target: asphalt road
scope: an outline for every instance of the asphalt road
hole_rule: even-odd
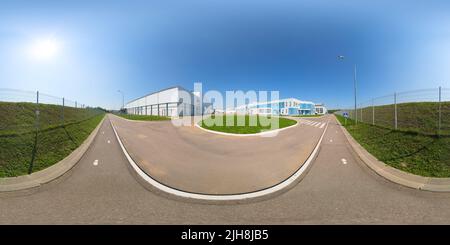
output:
[[[319,140],[325,127],[326,120],[318,119],[315,125],[306,124],[307,120],[300,120],[297,126],[281,131],[275,137],[263,137],[259,136],[245,137],[228,136],[211,133],[192,126],[182,126],[176,127],[169,121],[143,122],[126,120],[116,116],[110,116],[115,128],[129,154],[142,170],[159,182],[176,189],[194,193],[209,194],[241,194],[261,190],[277,184],[288,178],[299,169],[309,156]]]
[[[68,175],[34,193],[9,195],[0,197],[0,223],[5,224],[242,224],[337,224],[419,224],[450,223],[450,194],[425,192],[406,188],[389,182],[375,174],[356,159],[341,130],[333,119],[330,124],[318,155],[306,177],[293,188],[278,196],[262,201],[236,205],[222,205],[200,204],[171,199],[152,192],[141,186],[134,178],[127,166],[127,162],[116,140],[109,121],[105,120],[92,146],[79,163]],[[94,165],[96,159],[98,164]]]

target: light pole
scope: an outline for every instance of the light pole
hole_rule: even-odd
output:
[[[354,115],[355,123],[356,125],[358,121],[357,118],[357,67],[355,63],[354,65]],[[344,60],[345,56],[341,55],[339,55],[338,58],[340,60]]]
[[[124,93],[120,90],[116,91],[122,94],[122,108],[121,109],[125,108],[124,107]]]

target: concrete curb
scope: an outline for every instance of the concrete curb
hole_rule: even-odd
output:
[[[0,178],[0,193],[5,192],[10,192],[26,190],[39,188],[44,185],[60,177],[73,168],[79,161],[84,154],[89,148],[105,119],[106,115],[102,120],[83,143],[69,155],[57,163],[56,163],[51,166],[37,172],[35,172],[29,175],[25,175],[16,177],[12,177]]]
[[[219,195],[205,194],[194,193],[176,189],[161,183],[152,178],[152,177],[141,169],[136,162],[132,159],[121,140],[116,130],[112,121],[110,120],[111,125],[121,148],[122,148],[123,152],[130,164],[132,169],[139,181],[147,184],[154,189],[173,197],[188,200],[194,200],[204,202],[208,202],[219,203],[232,201],[233,202],[241,202],[249,200],[259,200],[268,196],[272,196],[278,193],[281,193],[298,183],[302,179],[309,169],[312,164],[312,162],[318,153],[322,141],[328,127],[328,121],[315,147],[307,159],[290,177],[279,183],[273,186],[260,190],[248,193]]]
[[[415,189],[436,192],[450,192],[450,178],[441,178],[425,177],[408,173],[390,166],[379,160],[371,154],[358,143],[348,132],[342,125],[336,117],[335,119],[341,127],[344,134],[354,151],[361,160],[371,169],[376,173],[381,176],[390,181],[400,185]]]
[[[203,128],[197,123],[195,123],[195,127],[207,132],[210,133],[227,136],[242,137],[260,136],[261,137],[269,137],[276,136],[279,132],[295,127],[299,125],[299,121],[294,119],[291,119],[296,121],[296,124],[289,126],[284,128],[267,131],[262,132],[258,133],[248,134],[240,134],[228,133],[217,131],[207,129]]]

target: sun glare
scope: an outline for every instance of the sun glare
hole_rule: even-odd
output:
[[[40,60],[48,60],[54,58],[58,53],[60,49],[60,45],[58,41],[53,38],[49,38],[45,39],[41,39],[34,41],[34,42],[31,47],[30,53],[31,53],[32,58]]]

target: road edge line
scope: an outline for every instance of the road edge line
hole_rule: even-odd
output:
[[[296,182],[310,167],[319,150],[321,143],[328,128],[329,121],[328,119],[327,124],[318,142],[306,161],[300,166],[300,168],[289,177],[281,182],[275,185],[262,190],[248,193],[240,194],[214,195],[191,193],[192,192],[183,191],[167,186],[155,180],[146,173],[136,164],[127,151],[122,142],[116,130],[112,121],[110,120],[111,127],[112,127],[121,148],[132,168],[138,175],[141,178],[146,182],[155,188],[165,193],[167,193],[177,197],[207,201],[236,201],[253,199],[258,198],[279,192],[290,186],[292,184]]]
[[[57,179],[64,175],[68,172],[75,167],[91,146],[98,133],[99,130],[105,119],[107,115],[106,114],[96,127],[80,146],[79,146],[67,156],[63,159],[56,163],[46,168],[28,175],[24,175],[15,177],[0,178],[0,193],[9,193],[19,191],[24,191],[32,189],[36,189],[41,187],[46,184],[52,182]]]
[[[353,151],[360,160],[370,169],[378,175],[391,182],[402,186],[414,189],[419,190],[434,192],[450,192],[450,178],[440,178],[426,177],[417,175],[400,170],[390,166],[383,162],[379,160],[374,156],[370,153],[355,140],[347,130],[339,121],[335,116],[335,119],[340,126],[343,132]]]

